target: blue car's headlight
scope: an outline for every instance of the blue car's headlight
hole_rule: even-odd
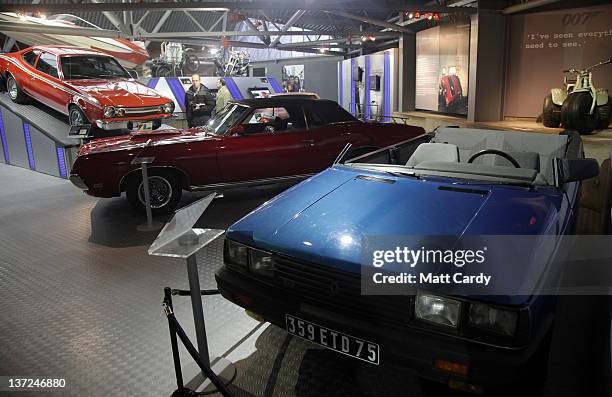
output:
[[[451,327],[457,327],[461,303],[458,301],[444,297],[418,292],[417,292],[415,304],[415,316],[417,319]]]
[[[244,245],[228,239],[226,239],[225,242],[226,247],[225,252],[226,252],[226,256],[225,260],[233,263],[247,267],[248,255],[248,247]]]
[[[484,304],[477,304],[475,303],[470,305],[469,316],[469,323],[471,326],[484,329],[501,334],[511,336],[515,334],[518,316],[516,312],[495,308],[489,306]]]
[[[249,269],[254,273],[269,277],[272,277],[274,273],[274,265],[273,258],[271,254],[264,251],[253,249],[249,249]]]

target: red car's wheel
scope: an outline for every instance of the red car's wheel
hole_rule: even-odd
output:
[[[170,212],[174,210],[178,204],[182,196],[182,187],[179,178],[171,173],[153,169],[149,175],[149,191],[151,207],[153,214],[162,214]],[[142,212],[146,211],[145,204],[144,185],[141,173],[137,172],[131,177],[126,186],[126,195],[128,200],[134,209]]]
[[[29,102],[29,98],[21,89],[18,84],[16,80],[13,76],[9,74],[7,78],[7,89],[9,96],[14,103],[21,104],[25,104]]]

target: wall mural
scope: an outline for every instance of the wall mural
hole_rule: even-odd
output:
[[[563,86],[563,70],[572,68],[581,69],[612,57],[612,5],[599,6],[512,16],[510,23],[511,36],[507,77],[504,115],[514,117],[537,117],[542,111],[542,101],[551,88]],[[593,80],[597,87],[612,89],[612,67],[603,67],[593,70]]]
[[[300,65],[291,65],[283,66],[282,71],[282,87],[284,91],[289,92],[300,92],[305,90],[304,79],[304,64]]]
[[[467,19],[450,24],[444,24],[418,32],[416,38],[416,88],[415,97],[417,109],[437,111],[445,113],[467,115],[469,57],[470,21]]]

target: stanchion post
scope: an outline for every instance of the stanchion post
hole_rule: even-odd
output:
[[[174,215],[167,223],[148,250],[149,255],[164,256],[175,258],[182,258],[186,260],[193,314],[198,347],[197,358],[206,368],[210,368],[221,379],[224,384],[230,383],[235,376],[236,372],[235,364],[223,357],[210,358],[207,341],[202,300],[202,292],[200,288],[199,276],[196,258],[196,253],[202,248],[220,236],[224,234],[225,230],[193,228],[195,223],[215,197],[216,192],[178,211]],[[186,383],[187,388],[195,389],[199,394],[208,394],[216,391],[214,381],[206,378],[205,371],[197,371],[196,376],[190,381]]]
[[[208,367],[210,367],[210,361],[206,333],[202,301],[202,297],[200,291],[199,275],[195,253],[186,259],[191,298],[195,329],[199,355],[201,359],[206,365]]]

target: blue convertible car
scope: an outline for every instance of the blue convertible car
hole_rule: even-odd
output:
[[[368,363],[410,370],[420,376],[470,390],[509,383],[528,372],[534,363],[545,354],[554,318],[555,297],[547,294],[447,294],[421,289],[410,295],[364,295],[361,288],[363,241],[366,236],[430,235],[451,236],[487,235],[551,237],[572,234],[577,213],[581,181],[598,175],[598,163],[584,158],[581,137],[576,133],[545,134],[452,128],[442,128],[430,133],[335,165],[272,199],[230,227],[226,236],[223,267],[216,274],[219,289],[224,297],[293,334]],[[541,273],[531,272],[529,277],[539,277]]]

